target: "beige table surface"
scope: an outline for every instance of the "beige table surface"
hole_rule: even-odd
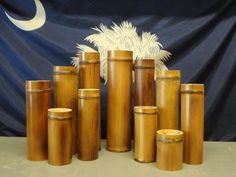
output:
[[[195,166],[184,164],[182,171],[168,172],[159,170],[155,167],[155,163],[139,163],[133,160],[133,152],[119,153],[114,153],[110,152],[105,149],[105,141],[102,142],[102,149],[99,153],[99,159],[88,162],[77,160],[76,156],[74,156],[71,164],[64,166],[51,166],[47,164],[47,161],[35,162],[28,161],[26,158],[26,138],[4,137],[0,137],[0,177],[173,177],[171,176],[178,177],[236,177],[236,142],[205,142],[204,147],[205,151],[204,160],[204,164]]]

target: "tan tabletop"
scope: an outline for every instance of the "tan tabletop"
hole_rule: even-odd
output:
[[[47,164],[47,161],[35,162],[28,161],[26,158],[26,138],[4,137],[0,137],[0,177],[173,177],[236,177],[236,142],[205,142],[204,147],[205,151],[204,160],[204,164],[195,166],[184,164],[182,171],[172,172],[168,172],[159,170],[155,167],[155,163],[139,163],[133,160],[133,152],[117,153],[110,152],[105,149],[105,141],[102,142],[102,149],[99,153],[99,159],[94,161],[86,162],[78,160],[74,154],[72,162],[70,165],[62,166],[51,166]]]

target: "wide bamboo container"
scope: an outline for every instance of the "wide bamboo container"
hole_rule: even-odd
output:
[[[173,171],[182,169],[183,153],[183,132],[178,130],[168,129],[161,129],[163,130],[158,130],[156,134],[157,141],[156,148],[157,146],[156,159],[156,167],[162,170]]]
[[[114,51],[108,51],[108,83],[107,81],[108,88],[108,111],[107,116],[108,114],[107,121],[107,150],[117,152],[121,152],[130,151],[131,147],[131,98],[132,76],[132,60],[133,62],[132,55],[133,55],[131,51],[121,51],[118,50]]]
[[[69,66],[54,66],[53,69],[54,90],[54,106],[57,107],[69,108],[72,109],[72,149],[73,155],[76,151],[76,147],[77,125],[77,99],[78,79],[78,69],[77,67]]]
[[[179,105],[180,79],[181,75],[179,70],[161,70],[163,71],[158,71],[156,74],[156,104],[159,109],[159,129],[179,129]]]
[[[72,155],[72,109],[64,108],[50,108],[52,109],[48,109],[48,163],[52,165],[65,165],[71,163]]]
[[[79,60],[79,87],[80,89],[91,88],[100,89],[100,54],[97,52],[85,52],[81,51],[80,53]],[[101,145],[100,144],[101,132],[100,128],[101,120],[99,120],[99,142],[98,140],[99,146],[98,144],[99,150]]]
[[[79,89],[78,92],[78,145],[78,149],[77,151],[78,155],[78,159],[86,161],[94,160],[98,158],[98,149],[99,149],[98,145],[99,145],[98,141],[100,141],[99,137],[100,123],[99,125],[100,115],[100,90],[98,89]]]
[[[154,60],[152,59],[144,59],[142,60],[136,60],[134,66],[135,75],[134,88],[134,92],[135,106],[153,106],[154,104],[154,67],[155,69]]]
[[[38,161],[47,159],[47,111],[49,107],[50,109],[50,93],[51,89],[50,82],[49,80],[34,80],[30,81],[26,81],[26,108],[27,130],[27,148],[28,146],[27,157],[28,159],[34,161]]]
[[[184,162],[189,164],[196,165],[201,164],[203,160],[203,150],[204,128],[204,85],[202,84],[181,84],[181,129],[184,133]]]
[[[158,118],[157,115],[157,107],[151,106],[135,106],[134,109],[134,158],[136,161],[143,162],[154,162],[156,158],[156,135]]]

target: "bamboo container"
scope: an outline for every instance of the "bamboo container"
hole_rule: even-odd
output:
[[[52,165],[65,165],[71,163],[72,155],[72,109],[64,108],[50,108],[52,109],[48,109],[48,163]]]
[[[157,168],[161,169],[162,170],[173,171],[182,169],[183,153],[183,132],[178,130],[168,129],[161,129],[163,130],[158,130],[156,134],[157,141],[157,145],[156,164]]]
[[[54,66],[53,69],[54,90],[54,106],[57,107],[69,108],[72,109],[72,149],[73,155],[76,151],[76,147],[77,119],[77,99],[78,79],[78,69],[77,67],[67,66]]]
[[[135,114],[134,115],[134,158],[136,161],[143,162],[154,162],[156,157],[156,141],[157,121],[157,107],[151,106],[138,106],[134,107],[134,109]]]
[[[30,81],[26,81],[26,108],[27,130],[27,148],[28,146],[27,157],[28,159],[34,161],[46,160],[47,158],[47,111],[50,106],[50,93],[51,89],[49,80],[34,80]]]
[[[158,71],[156,75],[156,104],[159,109],[159,129],[179,129],[179,101],[180,83],[180,79],[181,75],[179,70],[161,70],[163,71]]]
[[[154,60],[152,59],[144,59],[142,60],[136,60],[135,63],[134,67],[135,75],[134,88],[135,106],[153,106],[154,104]]]
[[[131,147],[131,97],[132,75],[132,51],[121,51],[118,50],[114,51],[108,51],[108,83],[107,81],[108,88],[108,101],[107,134],[107,150],[115,152],[123,152],[130,151]]]
[[[203,160],[203,147],[204,125],[204,85],[202,84],[182,84],[181,87],[181,129],[184,133],[184,162],[189,164],[196,165],[201,164]]]
[[[98,151],[99,147],[98,146],[100,125],[98,121],[100,120],[100,90],[98,89],[79,89],[78,92],[78,117],[79,115],[78,122],[78,148],[77,153],[78,151],[78,159],[86,161],[94,160],[98,158]]]
[[[91,88],[100,89],[100,54],[97,52],[85,52],[81,51],[83,52],[80,52],[79,60],[80,58],[79,65],[79,87],[80,89]],[[101,135],[101,131],[100,129],[101,125],[101,120],[97,120],[99,121],[99,139],[98,143],[99,150],[101,145],[100,143]]]

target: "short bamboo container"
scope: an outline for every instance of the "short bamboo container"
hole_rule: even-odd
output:
[[[47,158],[47,111],[49,107],[50,109],[50,94],[51,90],[50,81],[48,80],[34,80],[30,81],[26,81],[26,108],[27,130],[27,148],[28,146],[27,157],[28,159],[34,161],[46,160]]]
[[[100,54],[97,52],[82,52],[84,51],[80,52],[79,61],[79,87],[80,89],[91,88],[100,89]],[[101,130],[99,128],[99,139],[98,143],[100,144],[98,146],[100,150],[101,143],[100,145],[101,134]],[[101,121],[100,119],[99,122],[99,127],[100,128]]]
[[[134,94],[135,106],[153,106],[154,104],[154,67],[155,69],[154,60],[152,59],[145,59],[141,60],[136,60],[134,66],[134,72],[135,76],[134,85]]]
[[[156,135],[158,118],[157,111],[157,107],[151,106],[135,106],[134,109],[134,158],[136,161],[143,162],[154,162],[156,158]]]
[[[133,55],[131,51],[121,51],[118,50],[114,51],[108,51],[108,80],[107,84],[108,88],[108,106],[107,129],[107,150],[115,152],[123,152],[130,151],[131,147],[131,98],[132,76],[132,61],[133,63],[132,55]]]
[[[159,109],[159,129],[179,129],[179,101],[180,83],[180,79],[181,75],[179,70],[161,70],[163,71],[158,71],[156,74],[156,104]]]
[[[174,171],[182,169],[183,153],[183,132],[178,130],[168,129],[161,129],[163,130],[158,130],[156,135],[157,141],[156,164],[157,168],[162,169],[160,170]]]
[[[99,125],[100,115],[100,90],[98,89],[79,89],[78,92],[78,145],[78,159],[86,161],[89,161],[94,160],[98,158],[98,149],[99,149],[98,145],[99,145],[98,141],[100,141],[99,137],[100,123]]]
[[[77,99],[78,79],[78,69],[77,67],[67,66],[54,66],[53,69],[54,90],[54,106],[60,108],[60,107],[64,108],[68,108],[72,109],[72,149],[73,155],[76,151],[76,147],[77,119]]]
[[[48,109],[48,163],[51,165],[65,165],[71,163],[72,157],[72,109],[64,108],[50,108],[52,109]]]
[[[204,128],[204,85],[202,84],[181,84],[181,129],[184,133],[184,162],[188,164],[195,165],[201,164],[203,161],[203,150]]]

